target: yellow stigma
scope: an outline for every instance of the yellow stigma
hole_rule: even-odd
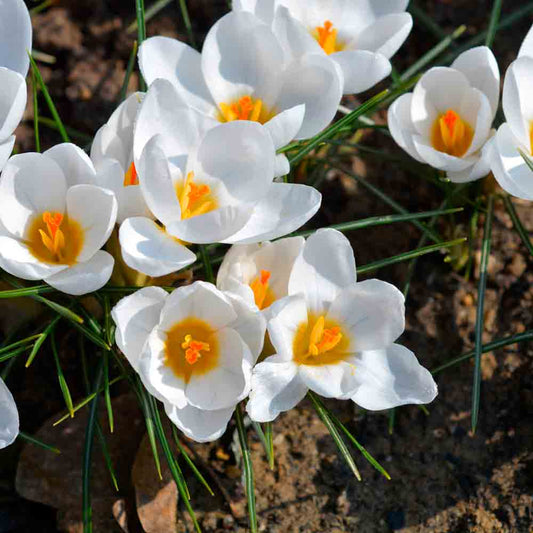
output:
[[[259,275],[250,283],[250,287],[253,291],[255,303],[260,310],[262,310],[269,306],[274,302],[275,298],[269,286],[269,282],[271,275],[270,271],[261,270]]]
[[[257,122],[263,124],[275,116],[275,113],[266,109],[261,99],[255,99],[249,95],[246,95],[231,103],[220,103],[219,106],[220,111],[219,118],[220,122],[230,122],[236,120],[247,120]]]
[[[124,176],[124,180],[123,183],[124,187],[138,185],[139,183],[138,176],[134,162],[132,162]]]
[[[330,55],[331,54],[340,51],[344,49],[344,44],[337,40],[337,36],[338,30],[334,28],[333,23],[327,19],[322,26],[317,26],[312,33],[315,38],[326,54]]]
[[[474,135],[474,131],[468,123],[462,119],[460,115],[453,110],[449,109],[435,120],[432,130],[432,146],[437,150],[456,157],[462,157],[467,151],[471,144]]]
[[[181,210],[182,219],[187,219],[196,216],[204,214],[216,209],[217,205],[213,195],[209,186],[205,184],[198,184],[194,183],[194,172],[190,171],[184,182],[179,184],[176,191]]]
[[[347,354],[348,341],[347,337],[343,334],[339,325],[326,320],[324,315],[316,317],[310,316],[307,323],[300,324],[297,330],[293,343],[293,357],[296,363],[315,366],[329,364],[335,364],[344,359]]]
[[[83,231],[80,225],[75,221],[71,219],[66,219],[63,214],[58,212],[52,213],[47,211],[41,215],[36,216],[30,226],[27,237],[27,244],[30,251],[34,257],[43,262],[53,264],[64,264],[71,265],[75,264],[78,256],[81,251],[83,243]]]
[[[213,370],[218,365],[219,353],[218,343],[215,332],[207,322],[190,317],[173,326],[167,333],[164,350],[165,358],[164,364],[171,369],[176,376],[188,382],[192,375],[201,375]]]

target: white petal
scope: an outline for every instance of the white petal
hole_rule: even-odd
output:
[[[120,226],[119,237],[123,259],[129,267],[150,276],[156,277],[166,275],[182,269],[196,261],[196,255],[166,232],[152,220],[142,217],[134,217],[125,220]]]
[[[433,401],[437,394],[437,387],[429,371],[420,365],[415,356],[410,350],[398,344],[394,344],[386,349],[374,351],[367,351],[357,355],[355,363],[355,373],[359,382],[357,390],[352,397],[353,401],[365,409],[374,410],[388,409],[407,404],[424,404]]]
[[[234,406],[224,409],[210,411],[198,409],[190,405],[185,406],[181,409],[175,406],[165,402],[165,412],[172,422],[188,437],[196,441],[201,443],[214,441],[221,437],[224,433],[235,408]]]
[[[341,361],[337,364],[310,366],[312,365],[300,365],[298,370],[301,381],[310,389],[322,396],[329,398],[346,399],[352,396],[357,386],[355,374],[356,370],[351,361]]]
[[[448,172],[447,175],[448,179],[455,183],[464,183],[474,181],[486,177],[491,170],[490,165],[491,163],[490,156],[494,139],[495,130],[492,130],[489,139],[482,148],[479,158],[475,164],[461,172]]]
[[[203,76],[201,66],[201,54],[186,44],[175,39],[159,36],[146,39],[139,48],[139,64],[144,78],[149,86],[158,78],[167,80],[173,84],[188,105],[201,112],[210,115],[214,115],[215,107]]]
[[[474,135],[470,145],[463,157],[467,157],[480,150],[490,136],[493,118],[488,98],[482,92],[477,89],[473,89],[465,95],[458,111],[463,118],[473,126],[474,130]]]
[[[317,134],[330,124],[336,114],[343,92],[343,75],[336,63],[323,54],[308,54],[296,59],[287,66],[277,100],[275,105],[280,109],[288,109],[300,104],[305,104],[305,114],[302,126],[295,138],[299,140],[309,138]]]
[[[251,386],[252,358],[248,347],[238,333],[230,328],[225,328],[215,332],[219,346],[219,358],[216,367],[208,372],[200,375],[192,374],[189,382],[186,387],[185,392],[189,404],[201,409],[214,410],[228,408],[235,405],[241,400],[248,395]]]
[[[41,214],[47,211],[64,213],[65,207],[65,200],[67,188],[65,178],[59,166],[51,159],[41,154],[33,153],[26,153],[12,156],[4,168],[0,182],[0,220],[11,234],[23,238],[26,232],[27,226],[33,216]]]
[[[223,241],[227,243],[251,243],[278,238],[297,230],[313,217],[320,207],[322,196],[315,188],[300,184],[273,183],[267,196],[255,206],[252,215],[244,227],[229,238]]]
[[[252,387],[246,409],[251,419],[258,422],[269,422],[273,420],[282,412],[288,411],[297,405],[307,393],[308,389],[298,376],[297,367],[293,362],[277,362],[277,356],[273,356],[255,366],[252,377]]]
[[[212,27],[206,37],[202,51],[202,69],[207,85],[216,104],[229,103],[243,95],[249,95],[261,98],[269,108],[280,84],[277,75],[283,63],[283,52],[276,38],[269,27],[251,14],[246,12],[231,12],[220,19]],[[292,105],[303,103],[299,102]]]
[[[30,16],[27,8],[23,0],[0,0],[0,12],[2,15],[0,18],[0,66],[6,67],[16,71],[26,77],[29,65],[29,61],[28,52],[31,52],[32,44],[32,28]]]
[[[459,55],[452,64],[451,67],[462,72],[468,79],[471,85],[484,93],[489,100],[492,111],[492,116],[495,116],[499,104],[500,82],[500,77],[498,65],[492,51],[487,46],[480,46],[468,50]]]
[[[351,287],[344,289],[331,305],[328,312],[327,317],[340,325],[348,334],[350,343],[347,349],[350,353],[364,350],[379,349],[390,345],[403,333],[405,325],[405,300],[403,295],[395,286],[375,278],[358,283]]]
[[[524,39],[522,43],[518,53],[518,57],[527,56],[533,58],[533,25],[529,30]]]
[[[529,168],[518,151],[519,141],[514,135],[509,124],[505,123],[501,125],[496,134],[495,140],[489,153],[491,169],[495,178],[503,189],[514,196],[528,200],[533,200],[533,173]]]
[[[113,271],[114,259],[110,254],[102,250],[97,250],[91,258],[84,262],[78,263],[61,271],[45,279],[47,283],[58,290],[71,295],[83,295],[97,290],[103,287],[109,280]]]
[[[112,191],[92,185],[75,185],[68,190],[66,198],[68,216],[80,224],[84,232],[82,249],[77,259],[80,263],[89,259],[108,241],[115,224],[117,213],[117,201]]]
[[[373,51],[382,55],[389,59],[393,56],[402,45],[408,36],[413,26],[413,21],[410,13],[393,13],[380,17],[377,21],[366,28],[355,40],[355,44],[358,49]]]
[[[13,135],[9,137],[4,142],[0,142],[0,172],[1,172],[7,161],[12,153],[15,141],[15,136]]]
[[[13,397],[3,380],[0,377],[0,449],[3,449],[13,443],[19,434],[19,417],[18,410]]]
[[[287,157],[283,154],[277,154],[275,158],[274,169],[274,177],[277,178],[287,175],[290,171],[290,163]],[[1,144],[0,147],[1,150]]]
[[[411,111],[412,93],[408,93],[401,96],[393,102],[388,111],[388,124],[390,133],[397,144],[416,160],[422,163],[425,162],[418,153],[415,147],[413,137],[417,132],[411,120]]]
[[[26,84],[23,76],[17,72],[4,68],[0,67],[0,86],[2,89],[0,92],[0,141],[4,141],[10,136],[21,121],[26,105],[27,93]]]
[[[296,136],[302,125],[305,113],[305,105],[301,104],[281,112],[276,115],[264,125],[271,135],[275,149],[281,148],[290,143]]]
[[[111,315],[116,326],[115,341],[134,369],[138,371],[139,361],[145,343],[150,333],[157,324],[165,301],[168,295],[166,291],[159,287],[145,287],[121,300],[112,308]]]
[[[269,25],[272,23],[276,5],[275,0],[232,0],[232,11],[246,11],[252,13],[264,22]]]
[[[44,155],[54,160],[60,167],[65,177],[68,187],[80,184],[87,184],[96,185],[96,173],[92,162],[88,155],[80,148],[70,143],[62,143],[55,146],[44,152]]]
[[[349,241],[341,232],[331,229],[320,229],[308,238],[301,254],[295,261],[289,284],[289,294],[304,294],[309,310],[314,313],[321,314],[326,310],[328,305],[344,290],[356,283],[356,270],[354,254]]]
[[[391,74],[391,63],[383,54],[365,50],[346,50],[335,53],[330,56],[339,66],[342,71],[344,80],[343,91],[344,94],[358,94],[371,88]]]
[[[446,154],[435,149],[429,144],[429,140],[423,139],[420,135],[416,135],[412,138],[417,151],[427,164],[441,170],[455,172],[461,172],[475,164],[478,159],[476,156],[464,157],[461,158]]]

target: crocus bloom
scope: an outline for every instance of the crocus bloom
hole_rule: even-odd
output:
[[[118,204],[117,224],[126,219],[133,216],[149,216],[150,214],[143,197],[140,187],[135,165],[133,159],[133,137],[135,120],[143,98],[143,93],[134,93],[118,106],[106,124],[101,127],[96,134],[92,144],[90,156],[98,173],[99,185],[114,191]]]
[[[270,134],[260,125],[250,121],[237,121],[221,124],[187,106],[171,83],[158,79],[151,86],[144,100],[136,122],[134,146],[134,157],[141,187],[147,204],[157,221],[141,217],[127,218],[120,227],[120,241],[124,259],[130,267],[152,276],[161,276],[182,268],[194,261],[195,257],[182,243],[245,242],[256,242],[290,233],[310,219],[320,207],[321,195],[313,188],[296,184],[273,183],[274,167],[274,151]]]
[[[283,43],[294,53],[320,53],[328,56],[339,66],[343,76],[343,94],[359,93],[369,89],[389,75],[392,67],[389,60],[397,51],[410,33],[413,24],[411,15],[405,12],[409,0],[359,0],[353,1],[337,0],[233,0],[233,10],[251,12],[273,27],[275,34],[285,36]],[[280,15],[284,9],[288,9],[293,20],[284,19]]]
[[[467,51],[458,56],[451,67],[434,67],[422,76],[412,93],[403,95],[390,106],[388,118],[390,131],[395,141],[414,159],[447,172],[447,177],[454,182],[468,182],[484,177],[489,173],[489,140],[493,132],[491,128],[498,106],[499,96],[499,70],[495,59],[489,48],[482,46]]]
[[[517,197],[528,200],[533,200],[533,173],[525,161],[523,156],[533,158],[533,106],[531,102],[531,96],[533,89],[533,81],[531,74],[533,67],[533,27],[529,32],[520,49],[518,57],[509,67],[505,75],[502,104],[506,120],[498,129],[491,151],[491,169],[500,186],[509,193]]]
[[[210,30],[206,37],[201,54],[182,42],[164,37],[154,37],[146,40],[140,47],[139,60],[143,76],[149,85],[159,77],[171,82],[190,106],[221,122],[248,120],[263,123],[271,135],[276,150],[295,139],[306,139],[318,133],[328,125],[334,117],[342,95],[342,84],[335,64],[322,54],[304,54],[298,57],[288,57],[270,27],[250,13],[232,12],[221,18]],[[276,175],[288,174],[289,165],[284,155],[278,155]]]
[[[429,403],[436,396],[437,388],[429,372],[420,365],[412,352],[394,342],[404,330],[404,298],[400,291],[388,283],[374,279],[357,282],[354,255],[348,240],[337,230],[323,229],[309,237],[291,272],[288,289],[289,295],[271,305],[268,332],[276,353],[254,367],[250,397],[247,409],[252,419],[258,421],[271,421],[281,412],[292,408],[311,390],[325,397],[352,400],[364,408],[375,410],[385,409],[408,403]]]
[[[19,432],[19,417],[17,408],[15,402],[11,393],[2,379],[0,377],[0,449],[3,449],[13,443],[17,437]]]
[[[29,64],[28,52],[31,51],[32,33],[30,16],[23,0],[0,0],[0,138],[0,169],[1,171],[12,151],[15,140],[13,133],[22,118],[26,103],[26,88],[25,77],[27,73]]]
[[[260,244],[234,245],[227,252],[219,269],[217,277],[217,288],[238,295],[254,309],[267,311],[274,302],[288,295],[288,284],[293,265],[304,245],[305,241],[303,237],[289,237],[273,242],[265,242]]]
[[[28,153],[13,156],[6,164],[0,182],[0,267],[19,278],[30,280],[42,279],[58,290],[74,295],[83,294],[99,289],[110,279],[114,261],[108,253],[100,250],[109,237],[116,220],[117,204],[113,193],[96,185],[96,173],[88,156],[80,149],[70,144],[60,144],[42,154]]]
[[[224,294],[211,284],[198,281],[191,285],[178,288],[169,295],[161,288],[147,287],[121,300],[111,312],[117,326],[116,342],[140,377],[148,391],[164,403],[166,413],[175,425],[188,436],[200,442],[215,440],[222,435],[237,403],[249,394],[252,368],[262,348],[266,323],[260,313],[254,312],[239,298]]]

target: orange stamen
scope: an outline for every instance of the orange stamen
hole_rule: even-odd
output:
[[[268,291],[269,287],[269,281],[271,276],[270,272],[265,270],[261,270],[259,275],[250,285],[254,295],[254,299],[256,304],[259,309],[263,309]]]
[[[450,108],[445,113],[435,120],[432,133],[432,145],[437,150],[456,157],[462,157],[467,151],[472,141],[474,133],[472,129],[468,123],[462,119],[460,115]]]
[[[185,353],[185,358],[188,364],[192,365],[196,363],[200,358],[202,356],[201,351],[210,352],[210,347],[209,343],[194,340],[190,334],[186,334],[184,341],[181,345],[182,348],[186,350]]]
[[[64,233],[59,229],[64,219],[64,215],[58,212],[54,213],[46,212],[43,215],[43,220],[46,225],[47,233],[40,229],[39,232],[43,243],[48,250],[53,254],[61,258],[61,251],[65,245]]]
[[[316,37],[319,44],[321,46],[325,53],[329,55],[339,50],[337,43],[337,29],[334,29],[332,21],[326,20],[321,28],[320,26],[315,28],[316,32]]]
[[[194,178],[194,172],[192,171],[188,173],[182,192],[179,196],[179,200],[182,212],[182,218],[188,218],[206,213],[216,208],[214,200],[207,198],[211,192],[210,186],[203,184],[197,185],[193,182]]]
[[[247,120],[264,123],[272,117],[264,114],[263,103],[261,99],[254,99],[249,94],[240,98],[235,102],[230,104],[224,103],[220,103],[219,106],[221,113],[221,120],[228,122],[236,120]]]
[[[132,162],[124,176],[124,180],[123,183],[124,187],[138,185],[139,183],[138,176],[134,162]]]
[[[342,334],[340,331],[340,327],[336,326],[328,329],[324,329],[325,321],[324,315],[319,317],[311,332],[309,343],[309,355],[318,355],[322,353],[330,351],[338,345],[342,338]]]

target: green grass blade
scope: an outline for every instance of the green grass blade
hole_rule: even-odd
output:
[[[268,421],[265,425],[265,436],[267,443],[267,449],[270,451],[266,454],[269,459],[269,466],[272,471],[274,468],[275,457],[274,453],[273,434],[273,423]]]
[[[70,137],[78,140],[83,143],[92,143],[93,136],[75,129],[68,126],[64,126],[65,130]],[[56,131],[60,131],[55,120],[46,117],[40,116],[39,119],[40,124]]]
[[[438,24],[422,9],[417,6],[413,1],[411,1],[408,10],[419,23],[426,28],[427,31],[435,36],[438,40],[442,40],[447,38],[446,34]]]
[[[97,422],[95,428],[97,435],[99,441],[101,446],[102,452],[106,466],[111,478],[114,487],[117,492],[119,491],[118,481],[116,476],[106,440],[100,424],[101,423]]]
[[[135,0],[137,23],[138,44],[140,47],[146,38],[145,12],[144,5],[144,0]],[[139,73],[139,86],[141,91],[146,91],[146,84],[143,78],[141,73]]]
[[[132,49],[128,62],[125,75],[121,89],[119,98],[120,102],[124,101],[126,99],[129,83],[133,69],[135,65],[135,61],[137,54],[138,49],[138,45],[137,41],[134,41]]]
[[[153,417],[149,403],[148,404],[147,393],[141,397],[142,403],[142,410],[145,418],[145,422],[150,445],[152,452],[156,469],[160,480],[163,479],[156,438],[155,433],[155,426]],[[141,387],[142,390],[142,384]]]
[[[108,418],[109,428],[111,435],[114,431],[114,418],[112,404],[110,394],[109,366],[109,355],[107,351],[103,351],[104,365],[104,395]]]
[[[51,114],[55,121],[59,132],[64,142],[70,142],[69,137],[55,105],[50,95],[45,82],[36,63],[30,53],[29,58],[32,68],[32,70],[39,85],[46,101]]]
[[[267,460],[271,469],[273,468],[274,460],[272,453],[272,448],[268,439],[267,438],[266,434],[263,430],[260,423],[256,422],[252,420],[252,425],[262,445],[266,455],[267,456]]]
[[[188,11],[187,4],[186,0],[179,0],[179,5],[185,27],[187,32],[189,43],[193,48],[196,48],[196,43],[193,30]]]
[[[58,448],[47,444],[33,436],[30,435],[22,431],[19,431],[18,438],[26,441],[30,443],[52,452],[56,454],[60,454],[62,452]]]
[[[42,284],[37,286],[21,288],[0,291],[0,299],[7,299],[14,298],[25,297],[47,293],[51,292],[55,292],[56,290],[50,286]]]
[[[256,510],[255,491],[254,474],[250,451],[248,443],[243,414],[240,405],[237,405],[235,411],[235,416],[242,455],[244,472],[245,485],[245,489],[248,505],[248,513],[250,529],[250,533],[258,533],[257,513]]]
[[[215,279],[210,259],[209,254],[204,244],[199,246],[200,253],[204,268],[205,277],[208,282],[215,283]]]
[[[25,352],[29,349],[29,346],[23,346],[16,348],[9,352],[4,354],[5,355],[0,356],[0,362],[3,362],[11,359]]]
[[[504,204],[512,220],[514,227],[518,233],[523,243],[532,257],[533,257],[533,244],[515,209],[511,199],[508,195],[504,195],[503,198]]]
[[[357,267],[357,273],[362,274],[377,270],[386,266],[412,259],[430,253],[455,246],[466,241],[466,238],[460,238],[454,240],[422,247],[411,251],[400,254],[384,259],[373,262],[363,266]]]
[[[471,418],[472,428],[472,432],[475,433],[478,423],[480,403],[481,375],[482,337],[484,321],[484,304],[487,276],[487,270],[491,247],[492,225],[494,206],[494,197],[491,195],[488,200],[488,204],[483,236],[480,269],[480,276],[478,286],[478,295],[475,330],[475,363],[472,396],[472,413]]]
[[[36,339],[37,341],[41,338],[41,334],[35,334],[10,344],[1,348],[0,349],[0,356],[4,355],[17,348],[22,347],[29,348],[28,344],[32,344]]]
[[[323,405],[315,393],[309,390],[308,395],[317,413],[332,437],[340,453],[358,481],[361,481],[361,476],[355,462],[342,438],[329,414],[328,410]]]
[[[491,48],[495,38],[501,13],[502,4],[502,0],[494,0],[486,38],[485,43],[487,47]]]
[[[83,318],[78,315],[66,307],[53,301],[48,299],[41,296],[33,296],[33,299],[42,303],[46,305],[51,309],[61,316],[65,318],[71,322],[76,326],[81,326],[84,322]]]
[[[51,345],[57,372],[58,380],[65,403],[68,410],[72,419],[74,415],[72,399],[68,385],[65,378],[61,367],[54,333],[52,332],[50,337],[51,339]]]
[[[145,12],[145,23],[150,20],[161,11],[168,5],[170,4],[172,0],[158,0],[152,4]],[[138,24],[136,19],[127,27],[126,32],[131,33],[138,29]]]
[[[33,347],[31,352],[25,364],[25,367],[28,368],[31,364],[39,351],[42,345],[48,337],[55,327],[56,325],[62,317],[58,314],[43,331],[39,336]]]
[[[35,147],[35,151],[39,153],[41,152],[41,146],[39,128],[39,120],[38,97],[38,92],[36,80],[34,71],[32,70],[31,74],[32,84],[33,108],[33,121],[34,127]]]
[[[495,340],[486,344],[481,347],[481,352],[486,353],[512,344],[531,341],[533,340],[533,330],[527,330],[529,331]],[[463,362],[471,359],[476,356],[476,350],[471,350],[471,351],[452,359],[430,371],[434,375]]]

